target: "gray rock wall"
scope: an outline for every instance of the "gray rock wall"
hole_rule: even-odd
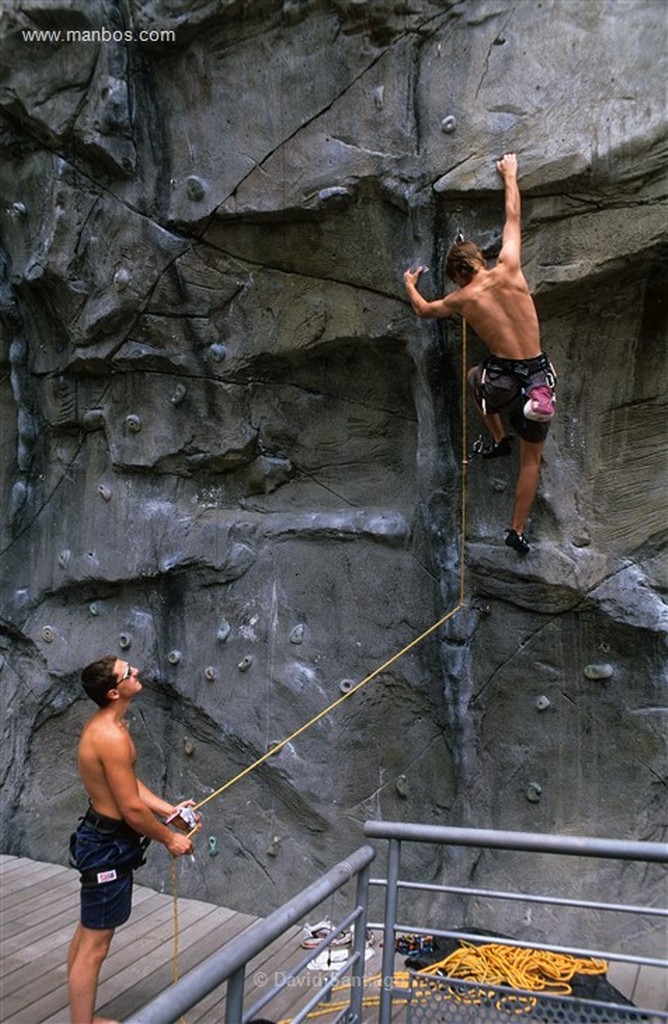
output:
[[[462,341],[460,324],[417,322],[404,299],[402,272],[418,260],[431,266],[421,285],[429,298],[443,292],[442,255],[459,227],[492,251],[503,227],[502,188],[493,161],[507,149],[518,151],[523,195],[524,261],[541,316],[544,344],[559,374],[559,412],[549,437],[526,561],[504,547],[516,462],[468,465],[464,607],[447,624],[208,806],[197,861],[182,867],[182,892],[264,913],[359,843],[366,817],[658,840],[665,830],[665,613],[660,540],[665,521],[665,14],[662,2],[483,0],[402,3],[307,0],[174,4],[166,0],[4,0],[0,22],[2,311],[0,689],[4,708],[2,845],[10,852],[64,862],[68,832],[85,804],[75,770],[76,735],[93,706],[80,695],[79,669],[105,652],[142,666],[148,686],[131,713],[143,777],[168,795],[202,799],[313,718],[457,604],[461,577]],[[449,870],[484,881],[546,884],[539,868],[417,851],[412,868],[429,881]],[[650,871],[639,880],[613,866],[599,876],[616,894],[659,885]],[[167,885],[166,859],[157,851],[143,880]],[[30,31],[76,33],[67,41],[28,41]],[[568,878],[585,894],[593,881],[568,867]],[[173,32],[173,39],[139,41],[140,32]],[[479,925],[489,909],[471,908],[468,923]],[[469,335],[467,363],[484,352]],[[469,409],[468,438],[478,429]]]

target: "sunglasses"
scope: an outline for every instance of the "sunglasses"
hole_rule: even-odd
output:
[[[127,680],[132,674],[132,669],[129,663],[126,663],[126,669],[120,680],[120,682]]]

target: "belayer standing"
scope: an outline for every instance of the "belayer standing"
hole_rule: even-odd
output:
[[[131,700],[143,689],[137,669],[111,655],[89,664],[81,673],[85,691],[99,708],[83,728],[78,747],[78,768],[91,804],[70,841],[73,861],[81,873],[81,917],[70,946],[68,956],[68,984],[72,1024],[103,1024],[103,1018],[95,1017],[94,1012],[100,968],[108,952],[115,929],[130,917],[132,894],[132,871],[143,862],[143,854],[150,838],[163,843],[174,858],[193,852],[193,842],[187,836],[171,830],[155,816],[174,817],[174,824],[184,832],[190,828],[177,813],[193,806],[193,800],[172,805],[149,790],[137,777],[135,771],[136,752],[125,719]],[[199,816],[188,810],[191,822]]]
[[[441,318],[459,314],[468,322],[491,353],[482,363],[469,371],[468,379],[477,409],[493,440],[480,451],[485,459],[510,455],[512,437],[507,435],[500,414],[504,412],[519,435],[519,468],[511,527],[507,531],[505,543],[524,555],[530,549],[524,534],[525,526],[538,486],[542,454],[555,404],[553,369],[541,348],[538,319],[534,303],[521,267],[520,193],[517,181],[517,159],[514,153],[507,153],[495,164],[505,186],[505,220],[500,253],[495,267],[490,271],[479,247],[468,241],[456,241],[447,252],[445,265],[446,275],[459,286],[458,290],[436,301],[426,301],[417,290],[417,281],[424,268],[408,269],[403,276],[414,313],[423,318]]]

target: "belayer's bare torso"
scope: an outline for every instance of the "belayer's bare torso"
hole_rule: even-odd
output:
[[[112,745],[120,744],[125,758],[134,765],[136,758],[136,751],[129,732],[124,722],[117,723],[107,712],[103,710],[94,714],[83,730],[78,747],[78,767],[83,784],[93,807],[99,814],[118,819],[123,817],[119,807],[110,790],[100,752]]]

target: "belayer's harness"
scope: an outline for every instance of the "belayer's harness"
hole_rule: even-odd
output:
[[[88,825],[103,835],[128,838],[136,838],[140,839],[135,855],[129,860],[121,865],[100,865],[94,868],[82,870],[78,868],[75,857],[77,833],[72,833],[70,840],[70,864],[79,870],[81,886],[86,887],[91,887],[110,882],[126,876],[146,862],[144,855],[151,840],[147,837],[141,837],[123,820],[114,819],[100,814],[89,807],[85,814],[79,821],[79,825]]]

